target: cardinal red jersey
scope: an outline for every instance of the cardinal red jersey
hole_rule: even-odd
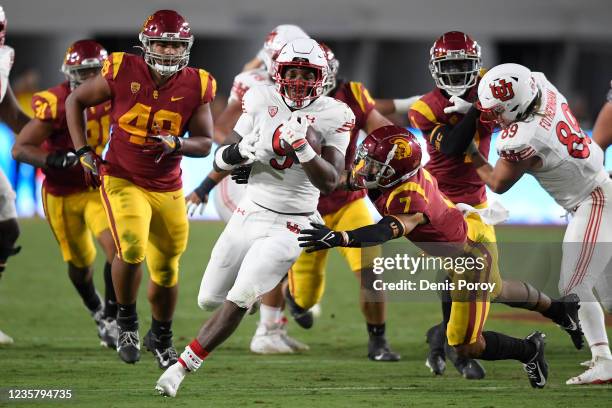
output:
[[[59,151],[66,152],[75,150],[68,130],[65,111],[65,101],[71,90],[68,82],[64,82],[54,87],[34,94],[32,98],[31,105],[36,119],[49,123],[53,129],[52,134],[43,143],[41,147],[49,153]],[[54,195],[63,196],[88,189],[81,166],[77,165],[67,169],[41,169],[45,175],[44,186],[46,191]],[[86,110],[87,126],[87,142],[100,155],[108,140],[110,120],[110,103],[107,102]]]
[[[428,218],[428,223],[416,226],[407,236],[409,240],[432,255],[448,255],[450,248],[456,248],[456,244],[463,244],[467,239],[467,225],[462,214],[449,199],[439,189],[436,179],[425,169],[420,169],[414,177],[392,188],[386,190],[373,202],[380,214],[384,216],[389,215],[422,213]],[[440,245],[450,243],[450,246]]]
[[[486,202],[486,195],[485,184],[478,175],[475,169],[471,164],[471,158],[466,156],[458,157],[451,157],[439,152],[440,144],[439,140],[431,140],[431,135],[436,127],[446,125],[455,125],[465,116],[457,113],[446,114],[443,109],[453,105],[443,93],[437,88],[423,96],[411,106],[408,115],[412,126],[421,130],[428,143],[427,148],[430,158],[429,162],[425,166],[438,181],[440,190],[455,203],[466,203],[474,206]],[[493,125],[479,121],[477,127],[474,141],[485,158],[488,157],[493,129]],[[477,98],[477,84],[467,92],[466,100],[473,101]]]
[[[203,104],[211,102],[214,98],[216,90],[216,81],[207,71],[188,67],[184,68],[159,87],[154,83],[147,64],[142,57],[126,53],[112,53],[103,63],[102,74],[109,84],[112,95],[111,125],[112,129],[110,144],[105,159],[107,163],[103,169],[103,173],[126,179],[139,186],[152,191],[175,191],[182,187],[180,163],[182,155],[173,154],[165,156],[158,164],[154,162],[159,152],[146,150],[145,142],[147,135],[155,135],[161,130],[180,137],[186,133],[188,124],[195,111]]]
[[[363,84],[358,82],[349,82],[339,81],[335,91],[330,96],[347,104],[353,112],[355,116],[355,125],[350,134],[350,141],[345,156],[345,169],[349,170],[355,158],[359,134],[359,129],[364,129],[369,114],[375,107],[375,102]],[[321,195],[318,204],[318,210],[323,216],[337,211],[349,203],[366,196],[366,190],[352,191],[338,189],[327,195]]]

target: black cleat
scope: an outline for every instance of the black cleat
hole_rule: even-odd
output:
[[[140,360],[140,343],[138,330],[131,331],[123,330],[119,326],[118,331],[117,351],[121,359],[125,362],[130,364],[134,364]]]
[[[536,348],[536,354],[524,365],[524,369],[528,376],[529,382],[533,388],[544,388],[546,384],[548,375],[548,365],[544,356],[545,340],[545,335],[537,331],[525,337],[525,340],[532,342]]]
[[[447,345],[445,347],[447,357],[453,364],[459,373],[466,379],[473,380],[477,380],[485,378],[486,373],[484,368],[479,361],[474,359],[458,356],[454,349],[451,346]]]
[[[106,317],[98,322],[98,336],[100,339],[100,345],[109,348],[116,349],[117,345],[118,335],[118,326],[116,320],[110,317]]]
[[[148,351],[152,352],[158,363],[159,368],[164,370],[174,364],[178,361],[178,354],[172,343],[172,334],[156,336],[150,329],[144,337],[144,344]]]
[[[288,286],[286,286],[283,292],[286,302],[289,307],[290,313],[298,325],[305,329],[309,329],[313,326],[314,320],[312,312],[309,310],[305,310],[296,303],[295,300],[291,294]]]
[[[446,368],[444,344],[446,340],[442,323],[429,328],[426,334],[426,341],[429,346],[429,350],[425,364],[431,371],[435,375],[442,375]]]
[[[382,362],[396,362],[400,360],[401,356],[397,353],[391,350],[385,336],[374,336],[370,335],[368,346],[368,358],[373,361]]]
[[[579,297],[575,294],[569,294],[557,300],[562,303],[564,307],[564,314],[557,318],[552,319],[557,325],[568,333],[576,349],[582,349],[584,345],[584,340],[578,315],[578,309],[580,308],[579,301]]]

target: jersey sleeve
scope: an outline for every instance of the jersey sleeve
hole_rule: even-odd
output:
[[[435,127],[439,125],[440,123],[432,107],[423,98],[419,98],[409,109],[408,115],[410,123],[413,127],[420,130],[424,133],[430,133]]]
[[[375,107],[375,101],[371,96],[368,90],[362,83],[358,82],[350,82],[349,84],[351,91],[352,96],[362,115],[366,117]]]
[[[254,127],[254,117],[261,104],[263,101],[263,96],[258,88],[252,88],[243,95],[242,102],[242,114],[234,127],[234,131],[243,137],[253,131]]]
[[[57,120],[61,113],[60,110],[59,98],[57,94],[50,90],[44,90],[46,91],[41,91],[34,94],[31,101],[31,107],[34,113],[34,117],[42,121],[51,122]]]
[[[101,71],[101,75],[105,78],[110,87],[113,94],[115,93],[115,82],[121,68],[125,65],[126,55],[124,52],[113,52],[104,60]]]
[[[336,102],[335,106],[329,108],[320,126],[323,136],[322,145],[327,146],[332,146],[339,150],[342,154],[346,154],[347,148],[350,142],[351,131],[355,125],[355,116],[351,109],[344,103],[337,101]]]
[[[201,87],[201,104],[209,103],[213,101],[216,95],[217,87],[217,83],[214,77],[210,73],[202,69],[198,69]]]
[[[518,162],[530,158],[538,153],[534,144],[531,140],[534,134],[535,130],[531,123],[518,122],[501,131],[497,143],[496,148],[500,158],[512,162]]]

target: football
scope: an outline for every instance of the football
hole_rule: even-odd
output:
[[[321,155],[322,145],[322,136],[320,132],[316,130],[311,126],[309,126],[306,133],[306,139],[317,155]],[[291,146],[286,143],[285,141],[281,140],[281,146],[284,150],[288,152],[287,155],[293,159],[294,161],[299,162],[296,155]]]

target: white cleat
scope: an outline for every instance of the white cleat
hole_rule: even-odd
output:
[[[319,303],[317,303],[309,309],[315,319],[319,318],[321,316],[322,310],[322,309]]]
[[[3,345],[13,344],[14,342],[14,340],[9,336],[0,330],[0,344]]]
[[[598,384],[608,384],[612,383],[612,360],[598,357],[593,361],[593,366],[583,373],[566,381],[566,385],[575,385]]]
[[[257,354],[290,354],[295,351],[284,341],[279,324],[267,325],[263,324],[259,324],[250,344],[250,351]]]
[[[177,393],[181,383],[187,374],[187,370],[180,364],[182,363],[177,362],[171,366],[161,375],[156,384],[155,388],[160,394],[164,396],[175,397]]]
[[[298,352],[308,351],[310,349],[308,345],[288,335],[287,328],[287,320],[283,317],[279,327],[280,333],[282,339],[293,351]]]
[[[594,364],[594,360],[591,359],[580,363],[580,367],[581,366],[588,368],[592,368]]]

